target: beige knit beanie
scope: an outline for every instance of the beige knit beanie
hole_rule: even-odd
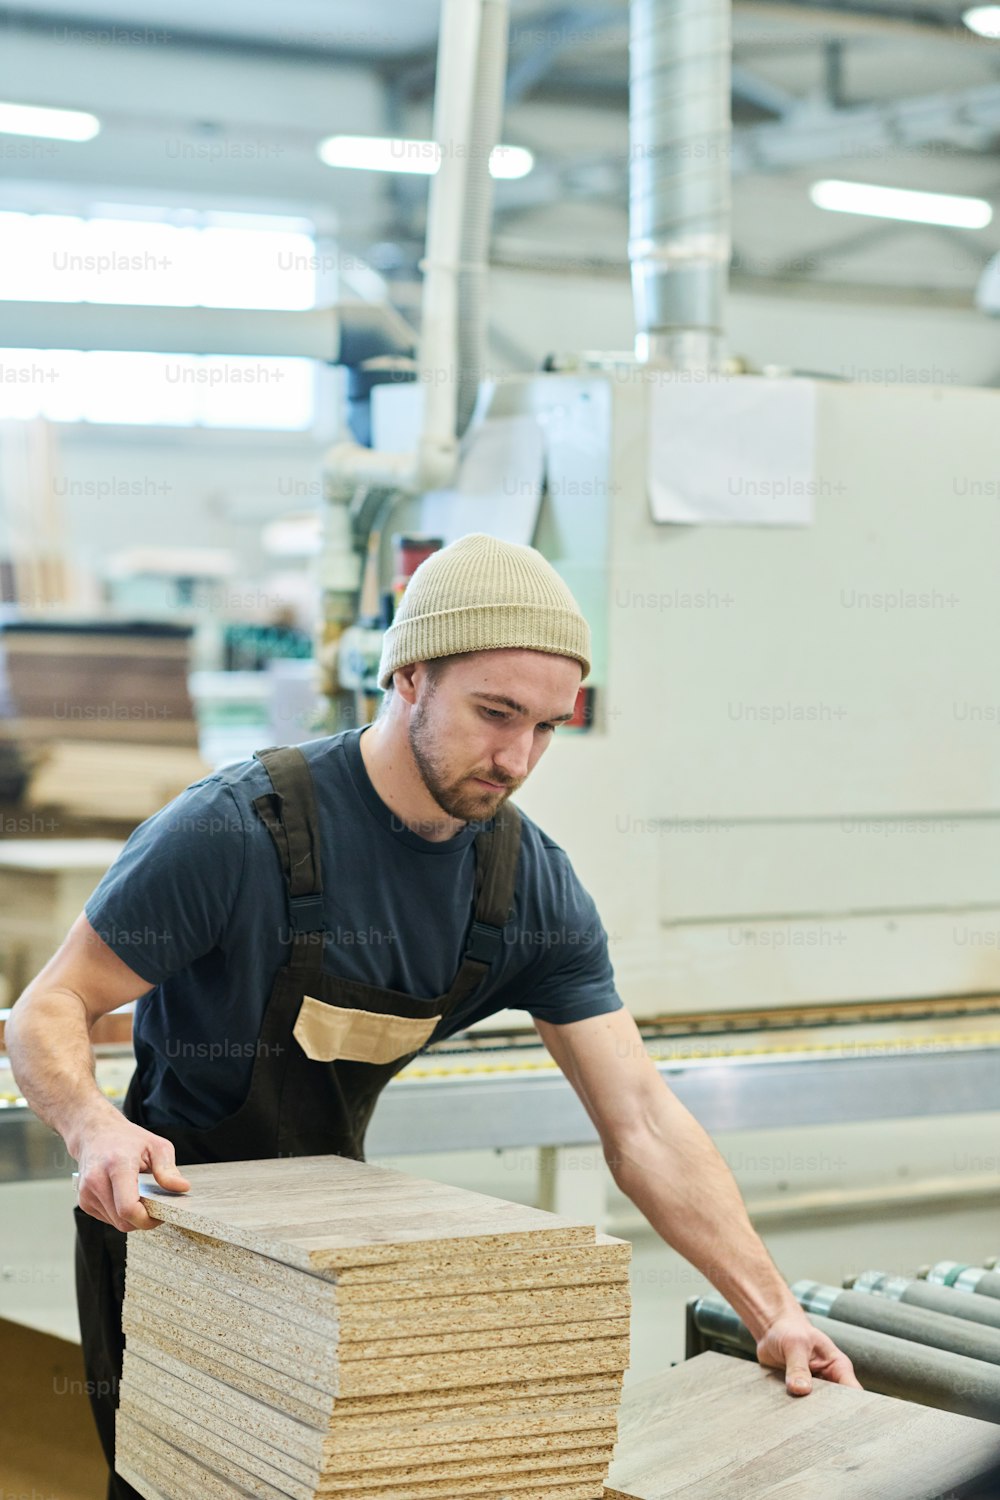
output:
[[[385,635],[379,671],[379,686],[386,690],[396,668],[455,654],[509,648],[523,648],[570,657],[580,663],[585,678],[590,670],[590,630],[570,591],[546,559],[532,547],[505,542],[478,532],[463,537],[425,559],[410,578],[393,623]]]

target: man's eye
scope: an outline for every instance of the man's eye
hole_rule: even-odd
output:
[[[483,707],[482,712],[488,717],[499,720],[504,720],[508,717],[505,713],[499,710]]]

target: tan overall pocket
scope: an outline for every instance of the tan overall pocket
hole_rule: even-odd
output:
[[[325,1062],[339,1060],[383,1064],[419,1050],[432,1034],[440,1017],[408,1018],[337,1006],[305,995],[292,1033],[308,1058]]]

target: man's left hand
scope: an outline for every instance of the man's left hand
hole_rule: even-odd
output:
[[[808,1395],[812,1388],[812,1375],[843,1385],[861,1388],[850,1360],[827,1335],[814,1327],[802,1310],[784,1313],[767,1330],[757,1344],[757,1357],[761,1365],[785,1370],[786,1388],[791,1395]]]

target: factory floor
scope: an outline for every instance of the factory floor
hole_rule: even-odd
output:
[[[869,1268],[910,1273],[939,1258],[977,1262],[1000,1253],[1000,1219],[996,1209],[997,1159],[983,1144],[1000,1138],[997,1116],[958,1116],[929,1120],[749,1133],[716,1138],[734,1171],[765,1241],[785,1277],[841,1283],[846,1276]],[[0,1408],[4,1413],[0,1493],[40,1500],[104,1500],[100,1455],[90,1426],[77,1345],[72,1286],[72,1190],[68,1182],[41,1181],[0,1185]],[[649,1229],[626,1200],[608,1183],[606,1229],[631,1240],[633,1304],[630,1383],[684,1358],[684,1307],[688,1298],[708,1289],[707,1282]],[[506,1151],[395,1158],[385,1164],[515,1201],[537,1201],[538,1152]],[[564,1167],[605,1183],[606,1169],[590,1154]],[[37,1333],[6,1320],[30,1322]]]
[[[106,1490],[106,1467],[93,1426],[79,1345],[6,1320],[0,1320],[0,1403],[3,1437],[0,1447],[0,1494],[8,1500],[103,1500]]]

